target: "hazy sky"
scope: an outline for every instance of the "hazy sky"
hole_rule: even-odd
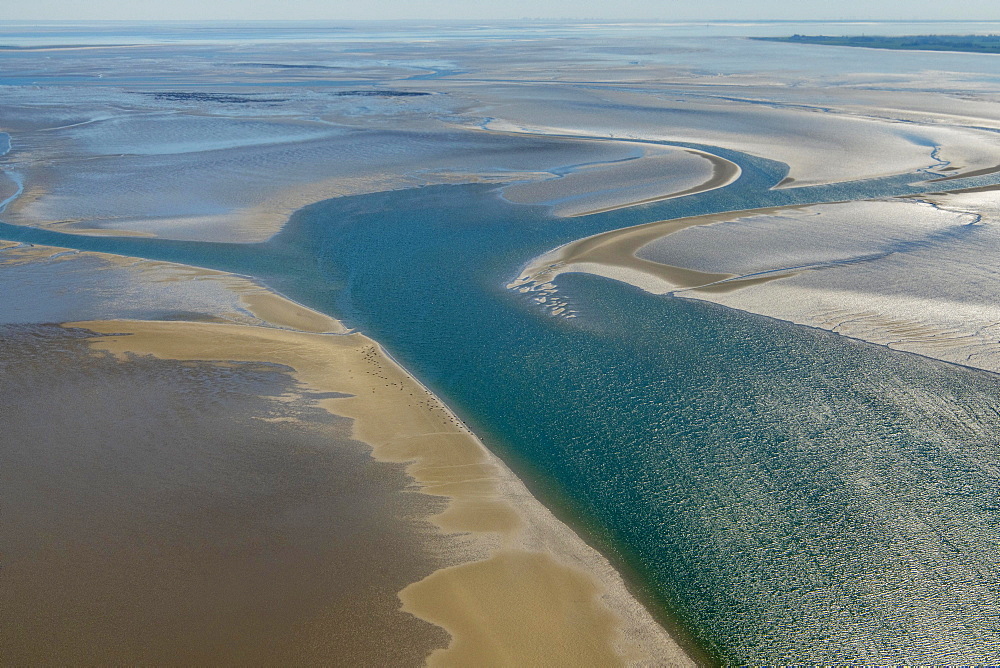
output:
[[[943,0],[456,0],[254,0],[0,0],[0,20],[195,19],[477,19],[533,17],[544,18],[662,19],[666,20],[717,19],[954,19],[959,20],[1000,19],[1000,3],[995,0],[963,0],[958,2]]]

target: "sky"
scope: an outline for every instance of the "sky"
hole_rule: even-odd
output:
[[[356,0],[0,0],[0,21],[47,20],[260,20],[289,19],[295,20],[442,19],[508,19],[529,18],[707,20],[843,19],[852,20],[1000,20],[1000,3],[995,0],[963,0],[959,2],[935,0],[375,0],[368,2]]]

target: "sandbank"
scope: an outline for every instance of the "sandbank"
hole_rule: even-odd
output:
[[[446,629],[453,636],[450,646],[431,655],[433,665],[599,665],[633,663],[689,666],[692,662],[632,596],[613,567],[532,497],[522,483],[463,426],[437,399],[393,362],[375,342],[360,334],[325,334],[229,324],[140,321],[97,321],[66,324],[104,334],[126,334],[92,339],[93,347],[121,356],[132,354],[153,355],[161,359],[273,363],[292,368],[295,379],[317,392],[337,392],[339,397],[320,400],[332,414],[353,419],[353,437],[370,445],[376,460],[403,463],[422,493],[447,498],[447,509],[430,519],[442,533],[464,535],[462,555],[454,564],[403,590],[400,595],[405,610]]]
[[[696,185],[688,186],[685,180],[666,178],[656,184],[659,195],[638,198],[623,196],[622,191],[627,189],[630,172],[635,172],[634,177],[639,178],[639,171],[662,155],[646,154],[629,162],[630,170],[603,184],[602,188],[612,188],[610,193],[595,192],[589,199],[604,199],[605,203],[597,206],[564,204],[555,206],[555,214],[567,217],[584,216],[667,200],[717,189],[735,182],[741,174],[741,169],[736,163],[706,151],[676,146],[667,141],[647,140],[623,140],[612,137],[541,130],[511,129],[504,124],[497,124],[504,129],[494,129],[492,125],[485,127],[484,132],[512,136],[531,136],[576,141],[592,141],[635,146],[642,148],[666,148],[708,161],[711,168],[711,175]],[[544,184],[554,191],[549,198],[554,201],[574,195],[573,173],[568,178],[545,181]],[[537,197],[513,199],[522,203],[547,203],[543,199]],[[505,196],[519,188],[516,184],[505,189]],[[602,171],[598,165],[595,170],[602,178],[610,165]],[[566,181],[565,188],[559,181]]]
[[[337,197],[448,183],[537,181],[568,165],[586,167],[601,163],[615,164],[635,153],[635,148],[613,143],[572,142],[521,137],[492,137],[430,117],[419,109],[387,127],[381,121],[371,127],[317,108],[315,117],[308,112],[316,102],[306,95],[294,116],[250,116],[242,109],[191,109],[189,102],[157,99],[141,93],[124,94],[111,109],[105,99],[89,99],[86,105],[53,104],[48,118],[33,114],[36,92],[20,91],[25,98],[10,102],[2,119],[11,132],[12,150],[4,155],[4,170],[19,174],[25,186],[6,206],[4,222],[50,228],[74,234],[148,236],[179,240],[260,243],[277,234],[294,212],[315,202]],[[406,106],[428,104],[407,98]]]
[[[573,216],[580,216],[593,214],[671,199],[713,190],[726,186],[736,181],[741,173],[740,167],[733,162],[707,152],[690,149],[684,149],[688,153],[702,157],[709,161],[712,165],[712,177],[696,186],[682,190],[613,206],[609,206],[573,214]]]
[[[344,327],[338,320],[303,307],[248,278],[224,272],[168,262],[42,245],[0,241],[0,289],[7,297],[6,307],[0,315],[0,323],[62,322],[87,317],[97,318],[226,321],[240,324],[285,328],[315,332],[344,332]]]
[[[526,97],[517,89],[504,90],[511,99],[496,99],[495,119],[486,126],[494,130],[553,136],[570,135],[592,136],[613,140],[626,133],[630,140],[685,143],[719,146],[787,164],[790,178],[775,187],[780,189],[845,182],[936,169],[946,162],[967,171],[995,166],[1000,148],[993,133],[969,127],[922,122],[913,126],[915,142],[899,134],[895,123],[866,114],[868,110],[797,107],[767,100],[736,100],[723,93],[722,99],[712,100],[715,93],[710,85],[678,100],[637,90],[624,89],[588,91],[589,99],[577,90],[568,109],[559,111],[559,126],[550,125],[555,115],[549,107]]]
[[[694,149],[684,149],[689,153],[700,156],[712,163],[712,177],[703,183],[688,189],[639,200],[615,206],[610,206],[575,214],[575,216],[588,216],[593,213],[603,213],[607,211],[656,202],[706,192],[728,185],[740,177],[740,167],[736,163],[704,151],[698,151]]]
[[[626,282],[648,292],[702,300],[961,365],[1000,373],[1000,348],[995,337],[1000,311],[990,296],[999,289],[992,259],[1000,249],[1000,210],[993,195],[996,185],[919,196],[755,209],[657,222],[603,233],[572,242],[534,259],[508,287],[540,296],[535,300],[553,315],[575,316],[570,303],[553,282],[561,273],[582,272]]]
[[[625,281],[654,294],[663,294],[679,289],[699,288],[738,278],[736,274],[708,272],[654,262],[636,256],[636,252],[646,244],[687,228],[735,220],[740,218],[802,208],[797,206],[775,207],[711,214],[656,222],[605,232],[575,241],[555,249],[532,260],[507,287],[525,292],[540,289],[545,290],[558,275],[569,272],[582,271]]]

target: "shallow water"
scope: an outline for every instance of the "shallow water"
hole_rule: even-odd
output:
[[[3,225],[0,237],[173,260],[253,275],[297,300],[341,318],[371,335],[442,397],[543,496],[633,574],[636,586],[711,653],[729,662],[986,661],[1000,654],[997,551],[998,489],[998,377],[707,304],[652,296],[604,279],[572,274],[558,278],[560,292],[580,315],[572,320],[550,317],[526,296],[503,287],[533,255],[580,236],[625,225],[710,211],[908,193],[913,176],[794,190],[766,190],[784,176],[780,165],[716,149],[742,165],[745,174],[733,187],[659,204],[575,219],[552,219],[543,208],[511,205],[486,186],[447,186],[335,199],[306,208],[274,240],[255,246],[106,238],[81,238]]]
[[[649,588],[708,649],[732,661],[985,660],[1000,650],[996,633],[995,492],[997,378],[724,309],[655,297],[597,278],[564,275],[557,282],[579,316],[574,321],[543,316],[527,297],[501,289],[516,263],[513,238],[526,245],[560,224],[533,221],[531,211],[488,210],[489,203],[442,191],[417,194],[404,205],[376,197],[364,206],[372,224],[359,226],[349,203],[327,203],[303,213],[284,238],[308,234],[321,270],[338,286],[332,309],[372,334],[449,401],[498,449],[641,574]]]

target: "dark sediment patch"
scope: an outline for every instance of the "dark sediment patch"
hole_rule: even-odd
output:
[[[267,63],[243,62],[233,64],[233,66],[272,69],[292,69],[315,70],[340,70],[345,68],[318,64],[302,64],[280,63]]]
[[[170,101],[211,102],[230,104],[269,103],[279,103],[286,102],[288,98],[261,97],[257,95],[241,95],[217,93],[193,92],[145,92],[141,94],[150,96],[157,100]]]
[[[432,95],[431,93],[418,91],[382,90],[352,90],[348,91],[341,91],[332,93],[333,96],[344,97],[354,96],[367,97],[415,97]]]
[[[449,637],[442,630],[399,611],[398,590],[441,567],[434,533],[422,519],[439,508],[436,499],[404,491],[410,482],[401,466],[374,462],[363,443],[350,439],[350,422],[317,408],[315,400],[280,366],[258,364],[182,362],[136,356],[126,361],[91,351],[86,340],[90,333],[51,325],[0,327],[0,508],[0,561],[4,584],[0,592],[0,662],[7,664],[273,664],[418,665],[433,648],[446,646]]]

